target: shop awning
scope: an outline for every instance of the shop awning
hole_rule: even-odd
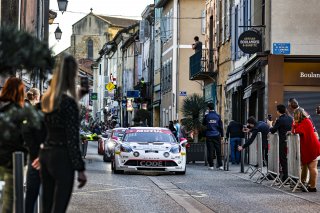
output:
[[[239,67],[241,68],[238,68],[228,75],[228,78],[226,82],[226,90],[227,92],[233,88],[235,87],[242,86],[242,81],[241,77],[243,73],[244,70],[243,67]]]
[[[261,81],[256,81],[258,82],[255,82],[251,84],[244,89],[244,94],[243,99],[246,99],[250,97],[252,93],[265,87],[265,83]]]

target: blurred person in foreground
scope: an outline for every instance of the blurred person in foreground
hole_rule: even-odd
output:
[[[281,179],[282,179],[283,183],[288,177],[288,173],[287,156],[287,148],[286,135],[288,131],[291,131],[293,121],[292,117],[288,116],[286,113],[286,108],[284,105],[280,104],[278,105],[277,106],[277,113],[279,117],[275,122],[275,123],[272,127],[272,121],[267,120],[267,122],[270,127],[270,132],[273,134],[277,132],[278,132],[279,138],[279,154],[280,164],[282,168],[283,175]]]
[[[78,171],[79,188],[83,187],[87,180],[85,173],[85,165],[80,153],[79,143],[80,139],[79,137],[80,119],[78,101],[76,90],[76,80],[78,68],[76,60],[70,55],[62,56],[56,66],[49,89],[44,95],[42,99],[42,109],[47,130],[47,136],[46,141],[42,144],[39,157],[40,165],[40,172],[42,180],[43,192],[43,200],[42,212],[66,212],[67,207],[71,197],[74,181],[75,171]],[[35,161],[32,166],[39,168],[39,162]]]
[[[301,160],[302,166],[307,165],[309,170],[310,174],[309,186],[307,188],[309,192],[315,192],[317,191],[316,187],[318,174],[317,166],[318,162],[318,159],[320,155],[320,144],[314,132],[314,127],[312,123],[307,114],[304,110],[300,109],[296,109],[294,112],[294,123],[291,131],[295,134],[299,134],[300,138],[300,148]]]
[[[23,134],[23,128],[38,127],[40,118],[32,106],[24,104],[24,85],[22,81],[15,77],[9,77],[6,81],[0,95],[0,127],[1,131],[0,138],[0,165],[1,169],[4,173],[4,177],[5,185],[3,193],[3,201],[2,208],[0,212],[5,213],[13,213],[13,198],[14,200],[13,191],[13,153],[19,151],[24,153],[25,161],[26,163],[27,150],[24,145]]]
[[[1,116],[6,116],[10,121],[10,123],[5,125],[11,126],[9,125],[12,124],[12,129],[2,129],[0,139],[0,165],[4,173],[4,178],[5,184],[4,188],[3,195],[2,213],[12,213],[13,211],[13,169],[12,154],[16,151],[23,151],[26,156],[27,151],[22,144],[24,144],[21,129],[22,125],[21,120],[17,114],[24,106],[24,86],[23,82],[19,78],[11,77],[6,81],[4,86],[1,91],[0,100],[0,112]],[[16,133],[11,134],[5,130],[12,130]]]
[[[40,149],[40,145],[45,141],[46,135],[46,130],[45,125],[43,119],[41,119],[41,122],[38,128],[24,128],[23,135],[26,147],[29,153],[27,173],[26,176],[26,186],[25,205],[25,209],[26,213],[33,213],[34,211],[40,188],[40,183],[41,183],[39,170],[35,169],[32,165],[33,161],[38,157]],[[32,88],[28,91],[33,93],[33,100],[31,103],[39,113],[41,113],[40,92],[38,88]]]

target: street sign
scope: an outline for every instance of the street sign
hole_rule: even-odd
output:
[[[187,96],[187,91],[180,91],[179,94],[179,96]]]
[[[109,92],[113,90],[115,87],[115,85],[111,82],[109,82],[106,86],[106,88]]]
[[[136,90],[130,90],[132,91],[127,91],[127,97],[137,98],[140,97],[140,91]]]
[[[98,94],[96,93],[91,93],[91,100],[97,100],[98,98]]]
[[[291,50],[291,46],[290,43],[273,43],[273,54],[290,54]]]

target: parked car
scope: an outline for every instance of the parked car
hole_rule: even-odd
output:
[[[113,128],[111,132],[109,138],[106,140],[104,140],[104,151],[103,158],[104,162],[110,162],[113,156],[114,150],[114,148],[119,141],[121,140],[126,129],[127,128]]]
[[[114,157],[112,160],[112,169],[114,173],[124,173],[124,171],[158,171],[175,172],[175,174],[186,174],[186,149],[187,139],[181,138],[179,143],[170,130],[166,128],[150,127],[133,127],[126,130],[121,142],[116,145],[114,152]]]

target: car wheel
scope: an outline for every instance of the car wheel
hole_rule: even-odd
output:
[[[113,173],[116,174],[124,174],[124,171],[122,170],[117,170],[115,165],[114,160],[112,166],[113,164]]]
[[[186,170],[182,171],[175,172],[176,175],[185,175],[186,174]]]

